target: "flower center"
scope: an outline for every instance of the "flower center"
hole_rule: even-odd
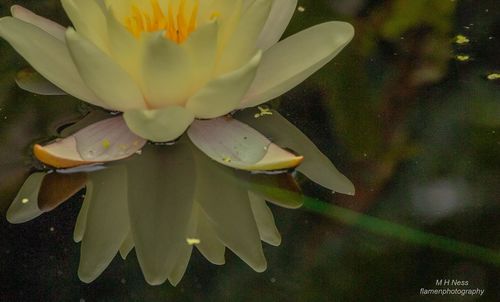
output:
[[[172,0],[168,1],[168,5],[165,12],[161,7],[157,0],[151,0],[151,12],[141,10],[137,5],[132,5],[131,11],[131,15],[125,19],[125,27],[138,39],[142,32],[153,32],[165,30],[165,37],[179,44],[185,41],[189,36],[197,27],[197,20],[199,4],[199,0],[195,0],[191,8],[187,8],[186,0],[180,0],[178,7],[174,7]]]

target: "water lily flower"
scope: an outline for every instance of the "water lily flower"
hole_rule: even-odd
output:
[[[67,93],[85,102],[111,110],[122,112],[127,127],[136,135],[144,139],[159,142],[176,140],[197,119],[212,119],[222,117],[235,110],[259,105],[281,95],[300,83],[336,56],[354,36],[353,27],[345,22],[327,22],[310,28],[279,41],[289,22],[297,5],[297,0],[62,0],[62,4],[74,27],[66,28],[17,5],[12,7],[12,17],[0,18],[0,36],[9,42],[31,65],[36,71],[52,84],[43,85],[26,75],[17,80],[20,87],[30,91],[53,95]]]

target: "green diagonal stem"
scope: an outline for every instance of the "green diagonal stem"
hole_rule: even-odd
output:
[[[303,209],[323,215],[344,224],[348,225],[379,235],[400,240],[407,243],[425,246],[466,257],[473,258],[485,262],[500,266],[500,252],[492,249],[456,240],[442,236],[429,233],[361,213],[337,206],[306,196],[301,196],[303,203]],[[258,186],[269,193],[273,191],[272,195],[276,198],[299,194],[276,188],[270,188],[267,186]]]

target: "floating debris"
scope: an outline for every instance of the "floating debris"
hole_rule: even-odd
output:
[[[304,8],[306,7],[300,6],[297,7],[298,12],[302,12],[300,13],[305,12],[306,9]]]
[[[201,243],[201,240],[196,238],[187,238],[186,241],[189,245],[196,245]]]
[[[258,108],[260,112],[254,115],[255,118],[259,118],[264,116],[267,115],[273,115],[273,114],[270,108],[267,108],[260,106]]]
[[[456,58],[458,61],[465,62],[470,60],[472,58],[468,55],[460,54],[462,55],[457,55]]]
[[[487,78],[489,80],[499,80],[500,78],[500,73],[492,73],[488,75]]]
[[[458,44],[468,44],[470,42],[469,38],[463,35],[460,34],[455,37],[455,43]]]
[[[111,145],[110,141],[108,139],[104,139],[103,141],[102,139],[102,145],[104,149],[109,149]]]
[[[21,202],[23,203],[21,204],[26,204],[30,201],[29,200],[28,198],[23,198]]]

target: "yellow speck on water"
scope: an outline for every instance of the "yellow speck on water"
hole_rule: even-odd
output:
[[[189,245],[196,245],[201,243],[201,240],[196,238],[187,238],[186,241]]]
[[[254,115],[255,118],[259,118],[264,116],[267,115],[273,115],[272,111],[271,110],[271,109],[259,106],[258,108],[260,112]]]
[[[103,141],[102,139],[102,145],[104,149],[109,149],[111,144],[110,145],[110,141],[108,139],[104,139]]]
[[[455,43],[460,44],[466,44],[470,42],[470,40],[465,36],[460,34],[455,37]]]
[[[470,56],[468,55],[457,55],[456,58],[459,62],[460,61],[464,62],[470,60]]]
[[[24,198],[21,200],[22,204],[26,204],[30,201],[29,200],[28,198]]]
[[[306,10],[305,7],[301,6],[298,6],[297,10],[299,11],[297,12],[304,12]]]
[[[487,78],[489,80],[499,80],[500,78],[500,73],[492,73],[488,75]]]

